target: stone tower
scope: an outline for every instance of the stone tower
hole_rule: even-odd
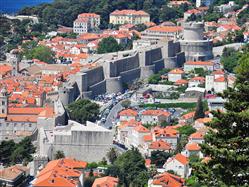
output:
[[[188,22],[184,23],[184,40],[180,40],[181,52],[182,50],[185,54],[186,61],[205,61],[209,60],[213,58],[213,51],[212,53],[213,44],[212,40],[205,39],[203,34],[204,30],[204,24],[201,22]]]
[[[7,90],[4,88],[3,88],[0,93],[0,115],[7,115],[8,111],[8,99]]]

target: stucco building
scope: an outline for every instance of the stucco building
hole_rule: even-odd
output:
[[[150,15],[144,11],[140,10],[138,11],[134,10],[130,10],[129,9],[125,10],[116,10],[110,14],[110,19],[109,23],[116,25],[129,24],[135,24],[133,25],[148,23],[146,22],[150,22]]]

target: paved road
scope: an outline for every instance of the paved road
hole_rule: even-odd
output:
[[[103,125],[105,128],[111,128],[113,126],[113,122],[117,119],[118,112],[122,110],[123,107],[121,106],[121,102],[118,103],[114,106],[112,108],[109,113],[105,122]]]

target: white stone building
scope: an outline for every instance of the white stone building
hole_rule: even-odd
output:
[[[143,112],[142,111],[141,118],[141,122],[144,124],[156,124],[164,122],[169,122],[170,120],[171,114],[169,112],[161,110],[147,110]]]
[[[190,170],[188,158],[183,155],[179,153],[173,157],[169,158],[165,163],[163,167],[166,171],[172,170],[173,171],[178,175],[184,178],[188,178],[188,177],[190,174]]]
[[[184,75],[184,71],[180,69],[175,69],[171,70],[168,74],[168,81],[175,82],[182,79]]]
[[[94,13],[81,13],[83,14],[79,14],[77,18],[74,22],[73,27],[73,32],[76,33],[81,34],[89,32],[91,29],[98,28],[100,24],[100,16]]]
[[[211,61],[189,61],[185,63],[184,66],[184,71],[187,72],[193,71],[196,68],[202,68],[207,71],[213,71],[214,69],[214,63]]]

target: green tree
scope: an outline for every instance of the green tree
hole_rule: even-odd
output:
[[[65,158],[65,155],[63,151],[59,150],[58,150],[55,155],[55,159],[60,159]]]
[[[224,66],[224,69],[228,71],[229,72],[233,72],[235,67],[237,66],[237,63],[240,56],[240,52],[235,50],[234,48],[226,48],[226,46],[223,50],[223,53],[221,58],[221,62]]]
[[[3,165],[9,165],[11,161],[11,155],[15,148],[15,142],[12,140],[7,141],[3,140],[5,141],[1,141],[0,146],[0,163],[3,163]]]
[[[114,38],[110,36],[110,37],[105,38],[100,41],[99,44],[97,51],[98,54],[108,53],[112,52],[116,52],[119,51],[120,47],[118,43]]]
[[[81,99],[69,104],[67,109],[71,118],[72,119],[80,123],[84,123],[87,121],[92,121],[92,122],[96,120],[99,113],[99,105],[86,99]]]
[[[107,157],[111,164],[115,163],[114,162],[118,157],[118,153],[116,149],[115,148],[111,148],[107,153]]]
[[[40,60],[44,62],[51,63],[53,63],[55,54],[52,51],[49,47],[43,46],[38,46],[32,50],[31,53],[32,58]]]
[[[148,79],[148,83],[151,84],[158,84],[161,79],[161,75],[159,74],[153,74],[155,75],[151,75]]]
[[[121,102],[121,106],[125,108],[129,108],[131,104],[131,101],[127,99]]]
[[[149,177],[147,170],[145,166],[145,161],[141,154],[140,153],[137,148],[131,148],[133,149],[129,150],[118,157],[112,166],[108,168],[107,174],[118,177],[120,181],[120,184],[124,185],[125,187],[132,186],[143,186],[148,183],[147,182]]]
[[[151,163],[156,165],[159,168],[161,168],[167,160],[168,158],[172,156],[172,154],[162,151],[152,151],[151,154]]]
[[[203,104],[202,100],[202,96],[199,96],[197,103],[196,109],[194,117],[195,120],[200,118],[204,118],[205,117],[205,113]]]
[[[181,135],[185,135],[188,136],[196,132],[196,129],[194,128],[190,125],[185,125],[176,129],[180,132]]]
[[[194,174],[198,179],[197,181],[203,185],[212,186],[248,186],[249,162],[249,154],[248,150],[249,140],[249,99],[249,53],[245,53],[240,59],[238,63],[239,65],[236,69],[236,81],[234,87],[224,92],[223,97],[228,101],[225,104],[226,112],[213,112],[214,118],[212,122],[207,125],[212,128],[205,137],[205,144],[201,145],[203,153],[212,159],[206,163],[199,163],[194,166]]]
[[[33,145],[30,137],[25,137],[25,138],[20,141],[20,142],[15,145],[13,152],[12,152],[10,157],[13,164],[15,163],[19,163],[28,162],[32,161],[32,154],[35,153],[35,149],[34,145]]]

